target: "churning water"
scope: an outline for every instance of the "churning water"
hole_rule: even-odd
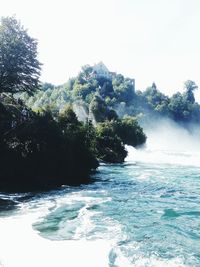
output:
[[[125,163],[116,165],[101,165],[91,184],[78,187],[64,187],[59,190],[34,195],[28,194],[17,194],[9,195],[1,194],[0,198],[5,200],[1,206],[0,219],[0,266],[9,267],[62,267],[66,266],[73,267],[127,267],[131,266],[142,267],[200,267],[200,153],[180,149],[172,151],[171,148],[161,147],[160,151],[150,139],[146,148],[138,150],[128,147],[129,155]]]

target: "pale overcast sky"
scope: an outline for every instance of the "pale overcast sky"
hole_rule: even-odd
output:
[[[136,89],[144,89],[155,81],[161,91],[168,94],[182,89],[184,81],[188,79],[194,80],[200,86],[200,0],[77,0],[4,0],[0,0],[0,16],[9,16],[15,14],[28,31],[31,36],[38,39],[39,60],[43,63],[42,81],[46,81],[58,84],[66,82],[68,78],[77,74],[81,66],[87,64],[92,64],[103,61],[111,71],[115,71],[129,77],[136,78]],[[200,100],[200,88],[197,94]]]

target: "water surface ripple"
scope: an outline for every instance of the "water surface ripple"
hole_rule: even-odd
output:
[[[103,240],[109,243],[110,248],[108,254],[108,266],[112,267],[119,266],[137,266],[141,267],[162,266],[175,266],[200,267],[200,167],[163,164],[141,163],[127,162],[119,165],[101,165],[97,173],[94,177],[94,183],[73,188],[67,187],[46,194],[26,195],[13,195],[8,199],[15,202],[14,209],[1,208],[1,219],[11,216],[18,216],[36,211],[40,211],[32,223],[32,228],[43,238],[54,241],[79,240],[93,241],[98,240]],[[0,197],[5,199],[3,193]]]

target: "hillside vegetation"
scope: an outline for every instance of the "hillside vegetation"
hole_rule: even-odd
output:
[[[198,87],[194,81],[189,80],[184,83],[184,92],[182,93],[178,92],[170,97],[158,90],[155,83],[154,83],[144,91],[136,90],[133,81],[133,79],[127,78],[120,74],[114,74],[109,79],[105,77],[96,77],[93,74],[92,67],[86,64],[82,69],[78,76],[69,80],[66,84],[60,86],[44,83],[34,96],[30,97],[25,93],[20,96],[33,110],[38,111],[49,109],[54,113],[58,112],[60,110],[68,103],[78,103],[78,107],[84,107],[89,118],[100,122],[115,115],[113,111],[114,110],[120,118],[126,115],[137,117],[141,120],[149,120],[153,117],[167,117],[181,124],[200,123],[200,105],[195,101],[194,92]]]

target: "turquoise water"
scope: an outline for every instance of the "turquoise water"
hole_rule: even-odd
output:
[[[1,198],[13,200],[15,204],[11,203],[1,206],[0,219],[0,265],[7,267],[38,266],[55,266],[52,260],[61,259],[57,266],[106,266],[113,267],[135,266],[140,267],[175,266],[200,267],[200,166],[196,160],[197,155],[178,152],[141,150],[137,151],[129,149],[129,157],[125,163],[116,165],[101,165],[91,184],[72,188],[66,187],[49,193],[12,195],[6,196],[1,193]],[[31,252],[27,259],[19,255],[21,250],[29,255],[29,250],[26,251],[27,242],[35,248],[34,258]],[[14,260],[8,258],[9,252],[12,256],[13,250],[17,251]],[[68,255],[65,246],[71,246],[72,250]],[[46,247],[47,252],[39,252]],[[49,261],[45,258],[47,253]],[[21,246],[18,251],[16,246]],[[53,249],[53,255],[49,252]],[[79,256],[81,262],[77,262]],[[61,253],[62,248],[65,252]]]

